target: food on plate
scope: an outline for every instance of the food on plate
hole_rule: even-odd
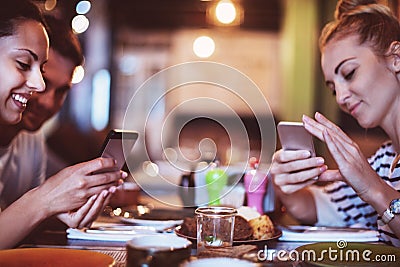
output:
[[[235,216],[234,234],[233,241],[259,240],[263,240],[268,239],[273,237],[275,233],[275,229],[273,224],[271,220],[268,215],[264,215],[248,220],[240,215]],[[196,218],[192,217],[186,217],[183,222],[180,226],[179,232],[183,235],[194,238],[198,237],[197,236],[197,227]]]
[[[249,223],[253,230],[253,237],[255,240],[259,240],[266,239],[273,237],[275,231],[274,226],[271,220],[268,216],[264,214],[264,215],[261,216],[250,220]]]
[[[234,231],[233,240],[235,241],[239,241],[248,240],[252,239],[253,235],[253,228],[252,228],[247,220],[241,216],[236,216],[235,218]]]
[[[248,221],[250,220],[258,217],[262,215],[254,208],[247,206],[243,206],[237,209],[238,215],[242,216],[244,218]]]
[[[183,222],[180,226],[180,233],[181,233],[186,236],[197,238],[197,225],[196,218],[191,217],[187,217],[185,218],[184,218]]]

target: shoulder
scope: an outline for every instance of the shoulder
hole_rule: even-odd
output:
[[[369,159],[369,161],[371,165],[375,162],[384,162],[393,160],[393,159],[396,155],[396,153],[394,149],[391,141],[386,141],[378,148],[374,155],[372,155]]]

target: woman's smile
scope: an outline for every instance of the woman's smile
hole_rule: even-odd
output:
[[[22,110],[24,110],[26,108],[29,97],[30,99],[31,94],[23,94],[13,93],[12,95],[12,99],[13,99],[15,104]]]

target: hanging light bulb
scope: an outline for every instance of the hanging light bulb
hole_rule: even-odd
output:
[[[229,24],[233,22],[236,18],[237,13],[234,4],[229,0],[221,0],[217,5],[216,7],[215,14],[218,21],[224,24]]]
[[[215,25],[222,26],[236,26],[242,24],[244,19],[244,11],[241,5],[237,2],[230,0],[220,0],[215,3],[210,3],[208,7],[206,17],[208,22]]]

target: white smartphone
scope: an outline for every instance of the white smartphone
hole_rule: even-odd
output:
[[[108,134],[105,140],[101,149],[100,157],[109,158],[114,158],[117,162],[116,167],[111,169],[104,169],[94,174],[109,171],[114,171],[122,169],[124,165],[126,160],[125,158],[123,149],[129,148],[127,154],[129,154],[138,138],[138,132],[125,130],[113,129]]]
[[[278,123],[277,128],[278,133],[281,143],[283,150],[306,150],[310,151],[312,157],[316,156],[312,135],[305,129],[303,123],[297,122],[282,121]]]

